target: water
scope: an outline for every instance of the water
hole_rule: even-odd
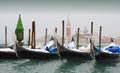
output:
[[[120,62],[114,63],[99,63],[95,62],[95,60],[90,61],[86,61],[72,60],[65,60],[67,59],[61,60],[40,60],[24,59],[17,59],[13,60],[1,59],[0,62],[0,73],[120,73]]]

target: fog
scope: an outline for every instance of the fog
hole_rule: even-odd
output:
[[[59,0],[61,1],[55,0],[50,0],[52,1],[46,0],[26,0],[22,1],[24,0],[17,1],[19,0],[4,0],[0,2],[0,10],[1,8],[0,16],[0,31],[1,36],[0,37],[0,41],[4,41],[4,29],[6,25],[8,28],[8,40],[11,41],[17,24],[19,14],[21,14],[22,21],[24,28],[24,34],[25,40],[27,40],[28,30],[30,28],[31,28],[32,21],[35,21],[36,23],[36,38],[39,38],[45,35],[45,29],[48,28],[48,33],[51,35],[53,35],[54,28],[57,27],[58,29],[58,35],[61,35],[61,30],[62,20],[65,20],[65,25],[69,15],[70,18],[70,21],[72,30],[72,34],[74,34],[77,28],[80,27],[81,31],[82,31],[84,27],[87,27],[88,30],[90,30],[90,25],[92,20],[94,23],[94,31],[97,32],[99,31],[99,26],[103,26],[102,35],[106,36],[110,36],[112,37],[116,36],[120,36],[120,28],[119,30],[120,24],[120,9],[119,0],[102,0],[97,1],[91,0],[92,1],[87,0],[81,1],[83,0]]]

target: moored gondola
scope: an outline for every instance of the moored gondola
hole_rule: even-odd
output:
[[[86,48],[86,46],[82,47],[84,46],[80,47],[79,46],[79,29],[81,28],[78,28],[77,39],[77,46],[76,44],[73,37],[72,36],[72,41],[66,46],[65,47],[64,40],[64,21],[62,21],[62,46],[59,42],[58,40],[57,43],[60,56],[63,58],[70,59],[74,59],[87,60],[91,60],[92,58],[91,46],[89,44]]]
[[[32,48],[26,48],[19,46],[16,42],[16,51],[18,56],[23,59],[55,59],[59,58],[57,51],[55,49],[57,48],[53,47],[50,47],[50,45],[48,46],[49,45],[45,46],[43,47],[45,48],[37,48],[39,49],[35,48],[30,49]],[[50,42],[51,42],[51,41],[50,40]],[[53,42],[53,41],[52,40],[52,42]]]
[[[120,52],[112,52],[106,49],[108,49],[108,48],[104,48],[104,50],[100,50],[95,47],[94,46],[94,50],[95,60],[98,62],[116,62],[120,61],[120,56],[119,58]],[[110,50],[111,49],[117,49],[115,48],[120,49],[118,46],[118,48],[116,47],[109,47]]]
[[[9,46],[5,47],[1,47],[0,50],[0,59],[18,59],[17,55],[16,57],[16,52],[13,50],[17,47],[14,47],[12,44],[11,46],[7,47]]]
[[[99,62],[116,62],[120,61],[120,56],[119,58],[120,52],[120,47],[117,45],[116,44],[111,37],[111,41],[109,45],[103,48],[101,48],[101,36],[102,26],[100,26],[99,40],[99,48],[96,48],[94,45],[94,56],[96,61]]]
[[[59,41],[58,44],[57,42],[58,46],[59,53],[62,58],[69,59],[76,59],[87,60],[91,60],[92,58],[92,53],[90,52],[90,45],[89,45],[85,47],[86,46],[82,47],[84,46],[78,48],[80,49],[75,48],[77,47],[71,48],[67,48],[64,46],[60,45]],[[85,51],[85,49],[88,49],[89,51]],[[84,50],[84,51],[83,52],[83,50]]]

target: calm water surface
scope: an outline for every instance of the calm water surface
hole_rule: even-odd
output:
[[[88,61],[72,60],[65,60],[67,59],[59,60],[60,59],[56,60],[40,60],[24,59],[20,59],[14,60],[16,59],[12,60],[6,59],[1,59],[0,62],[0,73],[120,73],[120,62],[114,63],[98,63],[94,61],[96,60]]]

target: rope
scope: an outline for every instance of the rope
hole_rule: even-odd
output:
[[[18,54],[16,50],[17,47],[16,46],[17,44],[16,41],[13,48],[15,52],[15,55],[18,57],[16,58],[22,59]]]
[[[62,58],[59,51],[57,41],[56,37],[55,40],[55,41],[57,49],[58,56],[59,56],[62,61]]]

